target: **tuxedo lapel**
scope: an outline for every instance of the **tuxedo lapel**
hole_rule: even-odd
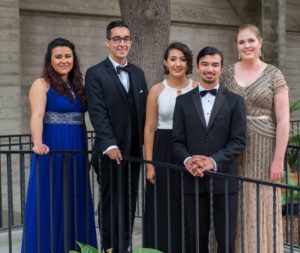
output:
[[[112,64],[108,58],[107,58],[105,62],[106,67],[109,74],[113,80],[119,92],[125,103],[127,103],[127,93],[117,74]]]
[[[204,112],[202,106],[201,100],[199,92],[199,88],[197,87],[193,90],[192,95],[192,99],[198,115],[201,121],[201,122],[206,129],[206,124],[204,116]]]
[[[139,92],[140,92],[138,88],[139,80],[138,82],[137,76],[134,72],[133,68],[131,66],[129,62],[128,64],[128,68],[129,72],[128,72],[130,80],[130,84],[133,94],[135,104],[136,108],[139,108],[140,102],[140,96]],[[137,110],[138,118],[141,118],[140,112],[141,111]]]
[[[220,86],[214,102],[213,108],[212,109],[210,118],[208,124],[208,129],[210,128],[215,119],[225,100],[225,91],[223,87],[221,86]]]

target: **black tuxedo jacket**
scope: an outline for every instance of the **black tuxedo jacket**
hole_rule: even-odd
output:
[[[85,85],[88,103],[88,110],[91,122],[95,131],[96,136],[94,146],[94,151],[101,154],[109,147],[116,144],[120,149],[123,155],[128,155],[130,151],[132,138],[130,111],[127,97],[127,93],[108,57],[104,61],[88,69],[85,78]],[[140,154],[142,154],[143,137],[143,133],[145,117],[146,98],[148,93],[144,72],[135,65],[128,63],[130,82],[133,92],[134,101],[137,115],[139,145],[140,149]]]
[[[194,155],[203,155],[212,157],[216,163],[218,172],[227,173],[235,175],[237,174],[236,158],[243,150],[245,146],[246,136],[246,123],[244,102],[243,98],[227,90],[220,85],[212,110],[208,126],[206,126],[201,100],[198,87],[187,93],[178,97],[176,103],[174,114],[173,125],[174,155],[178,158],[181,165],[187,157]],[[195,179],[190,173],[186,172],[184,176],[184,182],[185,192],[190,193],[195,193]],[[225,190],[224,185],[224,180],[214,176],[214,194],[224,194]],[[209,177],[205,176],[199,179],[199,192],[209,191]],[[238,183],[235,179],[229,182],[229,193],[238,192]]]

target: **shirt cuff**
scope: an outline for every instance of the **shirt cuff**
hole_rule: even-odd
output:
[[[214,159],[210,157],[208,158],[211,159],[214,165],[213,170],[215,172],[219,171],[217,169],[217,165]]]
[[[190,156],[186,158],[183,163],[184,165],[185,166],[188,160],[192,158],[192,156],[191,158]]]
[[[114,145],[110,146],[102,153],[105,154],[109,151],[115,148],[119,148],[118,147],[117,145]]]

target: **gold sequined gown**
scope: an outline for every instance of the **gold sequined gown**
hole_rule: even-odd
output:
[[[245,100],[247,120],[247,134],[246,147],[244,152],[239,158],[239,175],[247,177],[265,180],[270,180],[270,169],[272,160],[274,155],[275,145],[276,124],[274,106],[274,96],[279,93],[288,88],[283,75],[279,69],[271,65],[267,65],[260,77],[249,86],[243,87],[237,84],[234,77],[234,65],[230,65],[223,71],[222,81],[225,86],[230,90],[242,96]],[[283,238],[281,208],[281,200],[280,189],[276,190],[276,209],[273,205],[273,188],[262,185],[259,190],[259,237],[260,253],[266,253],[273,252],[273,210],[276,210],[276,246],[276,253],[283,253]],[[243,183],[243,208],[241,208],[239,203],[236,244],[236,252],[252,253],[257,252],[257,218],[256,195],[256,185],[248,183]],[[243,210],[243,218],[244,222],[242,227],[241,210]],[[242,251],[242,240],[244,246]],[[244,228],[242,233],[241,228]]]

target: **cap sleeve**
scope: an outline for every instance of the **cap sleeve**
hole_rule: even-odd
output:
[[[273,85],[274,93],[275,95],[283,91],[288,89],[287,83],[282,72],[278,69],[277,70],[275,73],[273,81]]]

